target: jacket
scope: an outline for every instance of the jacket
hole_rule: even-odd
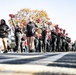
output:
[[[0,38],[7,38],[8,37],[9,27],[8,25],[0,25]]]

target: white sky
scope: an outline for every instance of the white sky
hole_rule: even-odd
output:
[[[41,10],[45,10],[48,14],[51,19],[52,22],[56,24],[59,24],[59,27],[63,27],[61,28],[66,29],[66,31],[72,39],[72,41],[76,40],[76,25],[75,27],[76,23],[76,0],[0,0],[0,19],[5,19],[7,22],[8,25],[9,15],[10,14],[15,14],[20,10],[24,8],[30,8],[31,10],[36,9]]]

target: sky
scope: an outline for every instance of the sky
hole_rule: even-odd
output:
[[[47,12],[47,13],[51,19],[50,19],[54,24],[58,24],[59,26],[60,27],[67,30],[65,31],[67,32],[69,37],[71,37],[72,41],[76,40],[76,25],[75,27],[76,23],[76,0],[0,0],[0,19],[5,19],[7,24],[8,24],[8,20],[10,19],[9,16],[9,14],[15,14],[19,11],[24,8],[30,8],[31,10],[35,10],[35,9],[39,10],[43,10]]]

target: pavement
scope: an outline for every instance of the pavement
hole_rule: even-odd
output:
[[[50,53],[4,53],[6,54],[0,53],[0,75],[76,75],[76,52],[54,52],[54,53],[52,52]]]

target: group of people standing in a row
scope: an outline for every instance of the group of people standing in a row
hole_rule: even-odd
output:
[[[35,32],[38,27],[30,18],[29,21],[24,29],[18,24],[17,26],[16,24],[15,30],[15,34],[16,48],[14,48],[20,52],[21,51],[22,52],[23,47],[22,49],[23,45],[22,47],[22,41],[26,41],[24,42],[25,48],[27,44],[28,48],[28,52],[32,52],[35,51],[35,46],[34,42],[35,38]]]
[[[23,32],[23,28],[18,22],[18,25],[14,25],[13,27],[14,27],[13,31],[16,45],[14,49],[14,51],[19,51],[17,52],[21,51],[21,41],[24,40],[28,39],[27,40],[27,43],[29,51],[30,52],[34,51],[34,39],[35,31],[35,27],[37,27],[37,26],[34,22],[33,23],[30,19],[27,25],[24,29],[24,30]],[[11,30],[8,25],[7,25],[5,20],[3,19],[1,19],[0,22],[0,37],[2,40],[4,48],[4,52],[2,53],[7,53],[8,52],[7,41],[9,34],[9,33]],[[23,35],[23,36],[22,37],[22,35]],[[25,39],[25,38],[26,38],[27,39]]]
[[[65,35],[65,32],[64,32],[57,27],[59,26],[52,26],[46,23],[43,23],[43,26],[42,24],[40,28],[39,25],[35,24],[32,20],[29,20],[29,21],[24,29],[23,28],[20,24],[14,26],[14,34],[16,45],[15,50],[17,51],[21,51],[22,48],[21,43],[22,40],[28,40],[26,41],[28,48],[28,52],[39,52],[43,51],[47,52],[48,50],[51,51],[57,51],[55,50],[60,51],[63,50],[61,51],[67,50],[67,49],[69,45],[67,44],[71,42],[70,41],[71,39]],[[4,53],[7,53],[8,52],[7,45],[7,40],[5,41],[6,38],[8,38],[8,33],[10,30],[10,29],[6,23],[4,19],[3,18],[0,22],[0,39],[1,37],[3,42],[4,48]],[[38,33],[38,30],[41,29],[41,33]],[[24,35],[26,36],[21,36]]]
[[[22,45],[22,40],[25,40],[23,41],[27,40],[28,52],[43,52],[58,51],[66,51],[70,50],[71,46],[70,48],[71,44],[71,38],[69,38],[65,32],[65,30],[62,30],[62,29],[57,26],[59,25],[54,26],[47,24],[49,23],[44,22],[43,25],[38,25],[35,23],[30,19],[29,20],[29,21],[25,27],[24,29],[19,25],[21,24],[16,25],[15,30],[15,36],[16,46],[15,50],[21,51],[22,53],[22,47],[21,43]],[[23,35],[23,36],[20,35],[24,34]]]

